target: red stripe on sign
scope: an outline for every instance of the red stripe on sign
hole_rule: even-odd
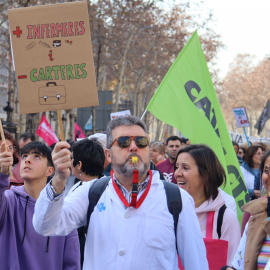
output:
[[[22,75],[18,76],[18,79],[23,79],[27,78],[27,75]]]

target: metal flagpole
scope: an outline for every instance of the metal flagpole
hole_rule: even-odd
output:
[[[147,111],[147,109],[146,109],[143,114],[141,118],[141,121],[143,119]]]

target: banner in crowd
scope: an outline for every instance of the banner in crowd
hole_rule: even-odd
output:
[[[8,10],[8,14],[12,47],[13,57],[20,103],[20,113],[25,114],[66,109],[94,106],[99,105],[96,84],[88,12],[87,1],[80,1],[78,2],[20,8],[16,8]]]
[[[232,141],[233,141],[239,144],[239,145],[244,144],[248,145],[247,144],[247,140],[245,135],[243,134],[238,133],[229,131],[230,136]],[[269,138],[265,138],[250,136],[248,136],[249,143],[250,141],[251,143],[258,142],[265,142],[270,143],[270,139]]]
[[[242,212],[240,208],[249,200],[249,195],[242,176],[239,165],[225,122],[212,81],[203,52],[198,35],[196,31],[182,50],[169,70],[148,105],[147,110],[160,120],[180,130],[193,144],[200,143],[206,144],[214,150],[220,161],[225,169],[227,176],[227,181],[226,185],[223,189],[229,194],[233,195],[236,201],[239,221],[242,217]]]
[[[57,143],[59,141],[56,135],[51,127],[44,114],[43,113],[41,120],[37,129],[36,134],[44,140],[49,146],[53,144],[53,143]]]
[[[74,127],[74,140],[75,142],[77,138],[82,138],[80,139],[85,138],[86,138],[86,137],[79,125],[78,126],[77,122],[75,122]]]
[[[265,106],[261,115],[260,116],[260,117],[254,127],[257,129],[258,129],[258,134],[259,136],[264,127],[266,122],[270,117],[270,104],[269,100],[268,100]]]

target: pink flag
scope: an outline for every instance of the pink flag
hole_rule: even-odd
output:
[[[44,114],[42,114],[42,117],[37,130],[36,133],[36,134],[44,140],[49,146],[59,141],[56,135],[51,127]]]
[[[86,137],[79,125],[78,126],[77,122],[75,122],[74,127],[74,141],[78,138],[86,138]]]

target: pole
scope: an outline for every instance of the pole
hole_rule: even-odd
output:
[[[60,140],[63,141],[64,141],[64,135],[63,128],[62,119],[61,110],[57,110],[58,119],[60,134]]]
[[[143,119],[147,111],[148,110],[145,110],[141,118],[141,121]]]
[[[249,147],[250,145],[250,144],[246,131],[245,127],[243,127],[246,138],[248,145]]]

